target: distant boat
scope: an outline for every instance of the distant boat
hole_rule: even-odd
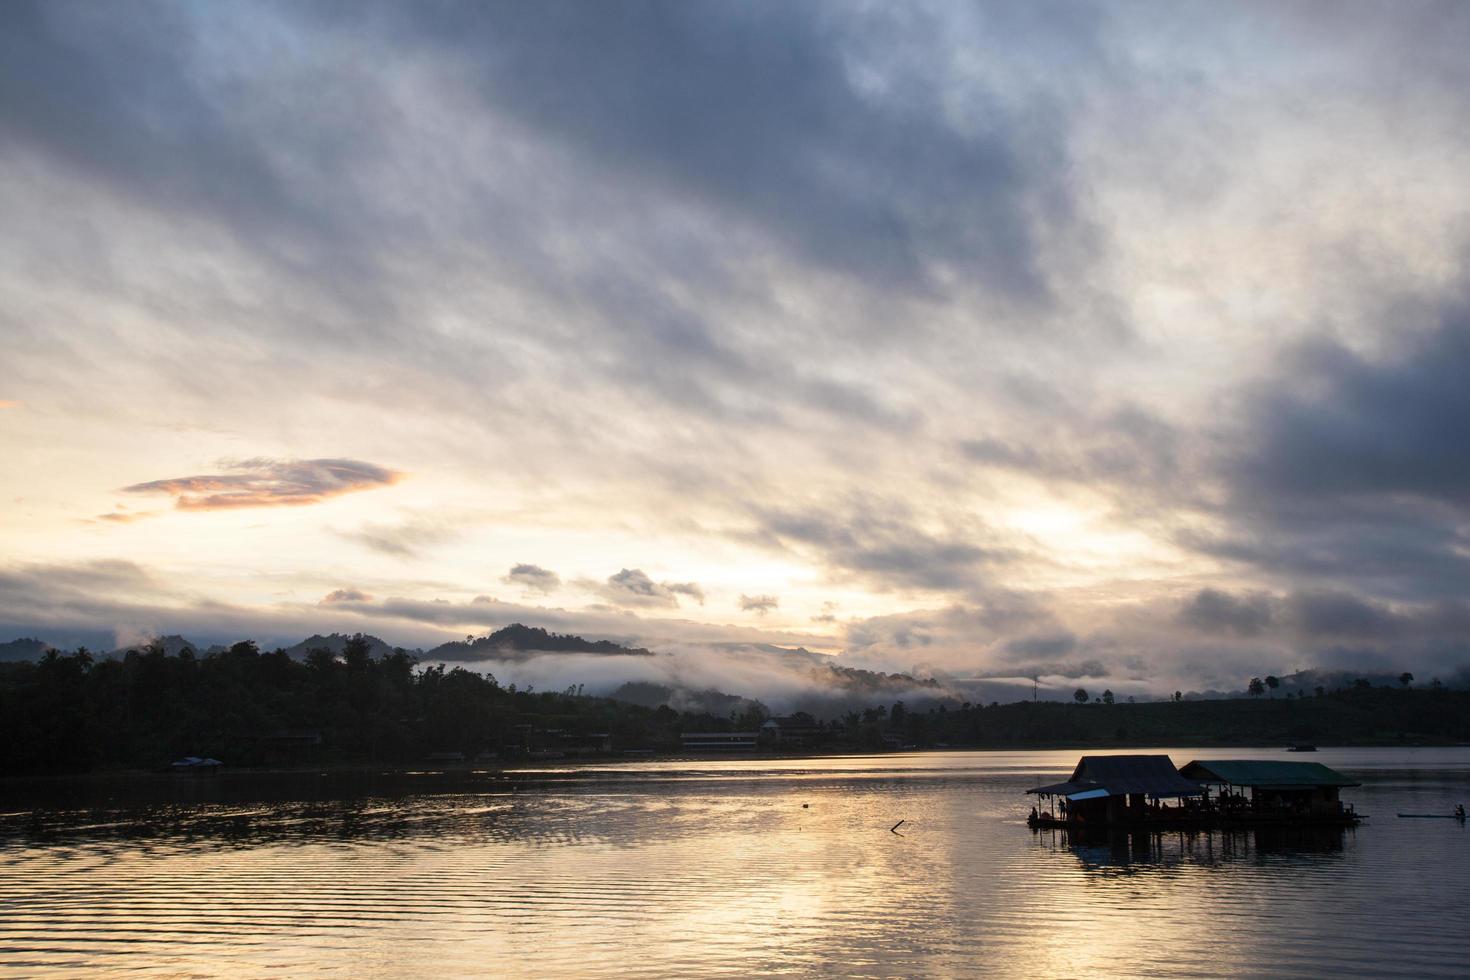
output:
[[[220,760],[206,757],[188,756],[173,762],[170,767],[176,771],[188,770],[193,771],[213,771],[219,768],[222,764]]]
[[[1295,744],[1287,747],[1286,751],[1293,752],[1313,752],[1317,751],[1317,746],[1310,744]]]
[[[1399,817],[1403,817],[1407,820],[1457,820],[1463,823],[1466,821],[1466,815],[1462,814],[1399,814]]]

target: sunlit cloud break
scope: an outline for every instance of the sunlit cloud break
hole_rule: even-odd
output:
[[[122,488],[122,492],[138,494],[166,494],[173,497],[177,508],[183,510],[204,510],[280,506],[301,506],[315,504],[336,496],[390,485],[398,481],[403,474],[374,464],[348,459],[275,460],[264,458],[220,462],[229,472],[150,481]]]

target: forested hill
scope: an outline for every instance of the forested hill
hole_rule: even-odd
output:
[[[627,647],[607,640],[590,641],[579,636],[553,633],[541,628],[514,623],[483,637],[445,643],[424,653],[425,661],[456,661],[504,659],[506,654],[518,654],[534,652],[565,652],[610,655],[651,655],[648,649]]]
[[[1431,687],[1365,686],[1337,690],[1302,698],[1245,698],[1221,700],[1070,704],[1042,701],[907,714],[904,722],[906,742],[981,746],[1152,747],[1179,746],[1284,746],[1297,743],[1329,745],[1427,745],[1470,744],[1470,691]]]
[[[99,768],[156,768],[184,755],[210,755],[230,765],[417,764],[447,752],[470,760],[488,752],[503,760],[536,751],[619,753],[631,750],[677,753],[682,732],[757,730],[769,713],[758,701],[730,701],[683,711],[668,703],[639,705],[566,691],[533,692],[462,667],[418,667],[415,656],[400,650],[376,657],[365,638],[353,637],[339,656],[319,647],[302,662],[282,650],[264,653],[248,642],[196,656],[191,649],[173,655],[160,645],[108,660],[50,650],[37,661],[0,663],[0,775],[86,771]],[[1470,691],[1363,686],[1309,697],[1128,704],[1033,702],[986,706],[942,700],[926,710],[874,697],[870,706],[802,722],[810,732],[785,752],[873,751],[893,747],[1090,747],[1324,744],[1470,744]]]

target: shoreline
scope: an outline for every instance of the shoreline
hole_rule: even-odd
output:
[[[1241,748],[1259,751],[1281,751],[1287,746],[1258,742],[1202,740],[1172,742],[1166,745],[1150,742],[1099,745],[1064,742],[930,746],[881,751],[865,750],[770,753],[740,752],[694,754],[682,753],[635,755],[615,754],[554,759],[470,760],[455,763],[330,761],[307,765],[279,766],[246,766],[223,764],[216,770],[111,768],[82,771],[0,774],[0,786],[97,782],[189,784],[254,777],[370,778],[434,776],[512,776],[544,769],[578,769],[653,762],[702,764],[729,761],[775,763],[802,760],[873,758],[919,754],[974,753],[1033,751],[1071,751],[1080,754],[1117,754],[1132,750]],[[1467,742],[1407,742],[1380,740],[1317,745],[1318,750],[1347,749],[1439,749],[1470,748]]]

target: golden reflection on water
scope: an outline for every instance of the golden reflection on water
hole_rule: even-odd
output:
[[[1463,880],[1470,867],[1470,840],[1457,825],[1414,832],[1387,819],[1326,840],[1183,834],[1079,842],[1024,827],[1024,787],[1071,768],[1075,752],[930,754],[792,761],[642,762],[626,766],[383,781],[367,793],[261,787],[253,795],[220,778],[218,799],[115,803],[99,809],[33,807],[0,818],[0,974],[127,972],[141,977],[308,974],[351,977],[509,975],[1188,976],[1465,975],[1466,933],[1426,880]],[[1470,752],[1418,755],[1361,749],[1357,756],[1323,761],[1362,772],[1364,809],[1389,815],[1406,799],[1418,810],[1470,794]],[[209,796],[208,781],[166,792]]]

